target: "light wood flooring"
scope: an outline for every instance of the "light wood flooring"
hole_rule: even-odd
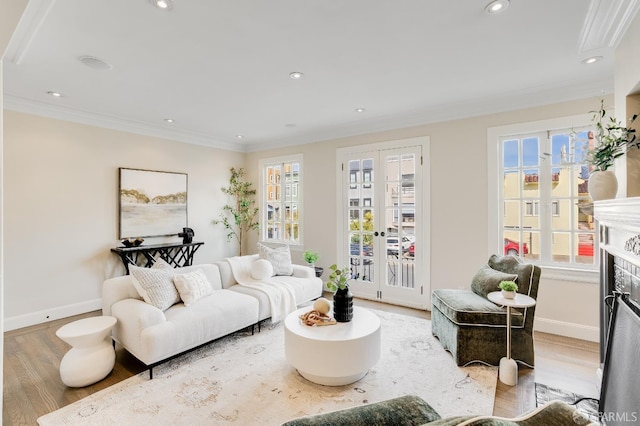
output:
[[[70,347],[55,335],[55,331],[66,323],[82,318],[102,314],[98,311],[4,333],[4,348],[3,425],[35,425],[37,418],[123,380],[145,370],[143,365],[119,346],[116,351],[116,364],[112,373],[103,380],[94,385],[77,389],[67,387],[61,382],[58,369],[60,360]],[[521,414],[535,408],[535,398],[534,381],[579,393],[585,396],[597,397],[596,382],[596,371],[599,363],[598,344],[542,333],[535,334],[536,369],[520,368],[518,385],[514,387],[503,385],[498,379],[494,409],[494,415],[509,417]],[[358,305],[386,311],[430,319],[430,312],[362,300],[357,300]]]

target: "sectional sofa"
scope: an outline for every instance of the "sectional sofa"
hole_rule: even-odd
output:
[[[152,377],[152,368],[163,361],[236,331],[252,326],[270,317],[272,306],[267,295],[256,286],[239,285],[227,260],[210,264],[195,265],[181,268],[141,268],[131,267],[131,274],[105,280],[102,289],[102,307],[103,315],[115,316],[117,322],[112,331],[112,338],[133,355],[148,366]],[[322,281],[316,277],[313,269],[302,265],[292,265],[292,275],[272,277],[292,288],[296,305],[318,298],[322,295],[323,287]],[[258,255],[241,257],[244,262],[255,263],[258,259]],[[152,298],[163,285],[164,289],[159,301]],[[152,283],[145,289],[140,289],[140,284],[146,280]],[[187,290],[182,293],[177,290],[180,281]],[[207,291],[198,291],[197,286],[203,283]],[[171,285],[176,285],[175,295],[171,289]]]

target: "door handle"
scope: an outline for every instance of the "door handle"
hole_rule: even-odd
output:
[[[385,236],[385,232],[383,231],[379,234],[383,237]]]
[[[379,234],[376,230],[374,233],[374,237],[375,235],[377,237]]]

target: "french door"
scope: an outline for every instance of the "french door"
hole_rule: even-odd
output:
[[[425,237],[423,206],[423,144],[416,144],[416,139],[394,143],[340,150],[338,159],[341,174],[340,187],[340,228],[338,255],[342,265],[349,265],[351,274],[350,289],[356,297],[378,300],[399,305],[426,308],[428,303],[427,272],[426,268],[427,248]],[[404,145],[412,141],[415,145]]]

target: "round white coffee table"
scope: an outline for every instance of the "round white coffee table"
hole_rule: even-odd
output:
[[[117,321],[115,317],[109,316],[98,316],[83,319],[66,324],[56,331],[56,335],[72,347],[63,357],[60,364],[60,375],[64,384],[70,387],[83,387],[100,381],[110,373],[115,364],[115,353],[109,333]]]
[[[287,316],[284,323],[285,329],[285,353],[287,361],[307,380],[323,385],[332,386],[341,386],[360,380],[379,359],[381,350],[381,323],[379,317],[369,310],[354,306],[353,318],[350,322],[324,326],[306,326],[300,321],[299,316],[311,310],[312,307],[301,308]]]
[[[506,341],[507,347],[506,352],[506,356],[500,360],[499,371],[499,377],[501,382],[508,385],[513,386],[517,384],[518,374],[518,370],[517,363],[511,357],[511,307],[524,308],[534,306],[536,303],[535,299],[523,294],[519,293],[512,299],[503,298],[501,291],[491,292],[486,296],[490,301],[498,305],[507,307]]]

